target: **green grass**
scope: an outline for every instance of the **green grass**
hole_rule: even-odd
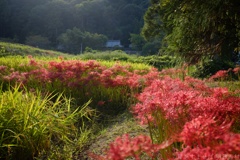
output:
[[[126,61],[130,59],[132,60],[137,58],[138,57],[140,56],[136,55],[129,55],[124,52],[120,50],[115,50],[117,51],[105,51],[94,53],[90,53],[88,52],[83,54],[77,55],[77,57],[83,60],[92,60],[90,59],[101,60],[112,61],[121,60],[123,61],[124,60]]]
[[[9,90],[4,92],[0,91],[0,153],[0,158],[13,159],[30,159],[41,154],[42,150],[48,152],[52,144],[59,144],[60,142],[64,144],[73,143],[71,137],[76,135],[78,132],[78,130],[74,124],[86,116],[88,118],[85,112],[85,109],[89,103],[85,104],[81,109],[72,107],[69,99],[64,98],[61,94],[52,96],[43,95],[38,91],[32,92],[25,90],[20,91],[18,86],[15,88],[9,88]],[[77,125],[81,128],[84,124],[83,120],[81,124]],[[54,96],[57,99],[53,102],[52,100]]]
[[[142,64],[150,65],[152,66],[159,69],[159,70],[167,68],[171,68],[175,67],[178,63],[176,58],[172,56],[162,55],[164,56],[155,56],[157,55],[147,56],[145,57],[138,54],[129,55],[122,51],[116,50],[118,51],[109,51],[93,53],[86,53],[79,55],[78,55],[74,58],[78,58],[84,60],[91,60],[93,59],[103,61],[114,61],[129,62],[133,64],[137,64],[135,63]]]
[[[166,55],[157,57],[156,55],[144,57],[137,54],[130,55],[120,50],[110,51],[100,51],[96,53],[92,53],[88,52],[83,54],[75,55],[67,54],[60,52],[50,50],[46,50],[32,47],[27,45],[10,43],[4,42],[0,42],[0,57],[17,56],[18,59],[25,56],[30,55],[31,55],[35,58],[40,58],[41,60],[45,60],[56,59],[60,56],[64,57],[66,61],[67,60],[75,60],[80,59],[84,61],[90,60],[107,61],[118,61],[125,62],[138,63],[148,65],[152,65],[160,70],[166,68],[170,68],[174,67],[177,63],[177,59],[175,57],[169,56]]]
[[[67,57],[75,57],[71,55],[70,55],[55,51],[50,50],[46,50],[33,47],[27,45],[2,42],[0,40],[0,57],[13,56],[19,55],[20,56],[24,56],[31,55],[35,57],[37,56],[40,57],[56,57],[60,56]]]

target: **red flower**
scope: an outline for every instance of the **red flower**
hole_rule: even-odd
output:
[[[32,55],[30,55],[26,56],[30,59],[32,58]]]
[[[58,59],[63,60],[64,58],[65,57],[59,56]]]
[[[103,101],[99,101],[98,104],[99,105],[101,106],[105,103]]]
[[[142,135],[140,135],[134,138],[135,139],[130,138],[128,134],[124,134],[122,138],[121,137],[117,137],[115,141],[110,144],[110,148],[106,156],[102,157],[91,154],[90,156],[96,159],[104,159],[119,160],[123,160],[128,157],[132,155],[135,159],[140,160],[140,156],[142,152],[144,152],[148,154],[149,156],[153,158],[155,153],[159,150],[164,148],[167,147],[172,144],[172,141],[166,141],[159,145],[157,144],[152,144],[150,137]]]
[[[234,68],[233,70],[235,73],[236,74],[239,72],[240,68],[240,67],[236,67],[238,68]]]

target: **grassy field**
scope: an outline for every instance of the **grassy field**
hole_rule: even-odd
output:
[[[159,69],[170,68],[178,64],[177,60],[175,57],[171,56],[163,55],[165,56],[156,56],[156,55],[144,57],[145,56],[139,56],[138,54],[134,54],[130,55],[120,50],[110,51],[103,51],[95,53],[87,52],[83,54],[76,55],[72,55],[67,53],[63,53],[55,51],[49,50],[45,50],[25,45],[19,44],[8,43],[4,42],[0,42],[0,57],[15,56],[24,56],[31,55],[35,58],[40,57],[40,58],[45,60],[60,57],[58,56],[64,57],[65,60],[79,60],[77,59],[86,60],[111,61],[117,61],[135,63],[139,64],[140,63],[145,63],[143,64],[154,66],[154,67]]]
[[[46,57],[51,57],[66,56],[73,57],[73,56],[59,52],[50,50],[45,50],[29,46],[21,44],[17,44],[11,43],[1,42],[0,40],[0,57],[13,56],[17,55],[21,56],[25,56],[30,55],[37,57],[35,56]]]
[[[149,65],[130,61],[137,58],[117,51],[112,56],[107,53],[93,54],[89,53],[78,56],[70,56],[66,54],[51,51],[54,55],[44,55],[47,51],[36,49],[23,53],[31,47],[25,46],[21,49],[14,45],[8,46],[4,43],[0,43],[4,48],[1,53],[10,53],[10,55],[0,57],[0,136],[0,158],[5,159],[129,159],[150,159],[154,157],[158,159],[194,159],[203,156],[216,158],[223,157],[232,158],[240,154],[239,146],[240,142],[240,114],[239,81],[231,79],[231,73],[239,77],[239,67],[233,70],[221,71],[208,79],[200,80],[190,77],[192,68],[185,65],[181,67],[159,70]],[[127,59],[119,60],[126,55]],[[172,61],[165,56],[166,61]]]

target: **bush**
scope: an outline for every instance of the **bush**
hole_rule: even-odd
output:
[[[228,70],[230,68],[235,68],[235,65],[231,62],[215,60],[208,60],[208,61],[200,65],[196,65],[195,71],[191,73],[191,77],[192,76],[195,78],[202,78],[200,79],[208,78],[213,75],[217,73],[220,70]]]
[[[165,68],[174,67],[176,63],[175,62],[175,58],[167,55],[161,56],[151,55],[153,56],[147,56],[145,57],[141,56],[136,59],[133,60],[134,63],[143,63],[147,64],[152,65],[157,68],[161,70],[161,69]]]
[[[85,52],[90,52],[91,53],[93,51],[92,48],[88,47],[86,47],[85,50]]]
[[[142,51],[144,55],[156,55],[158,52],[158,48],[156,48],[156,46],[154,42],[149,42],[151,43],[147,43],[143,46]]]

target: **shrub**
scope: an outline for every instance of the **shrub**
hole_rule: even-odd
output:
[[[85,50],[85,52],[90,52],[91,53],[93,51],[92,48],[88,47],[86,47]]]
[[[217,73],[220,70],[228,70],[230,68],[235,68],[235,65],[233,63],[225,61],[213,60],[209,60],[203,64],[201,64],[197,65],[195,71],[192,72],[191,75],[192,76],[195,78],[202,78],[200,79],[208,78],[213,75]]]

